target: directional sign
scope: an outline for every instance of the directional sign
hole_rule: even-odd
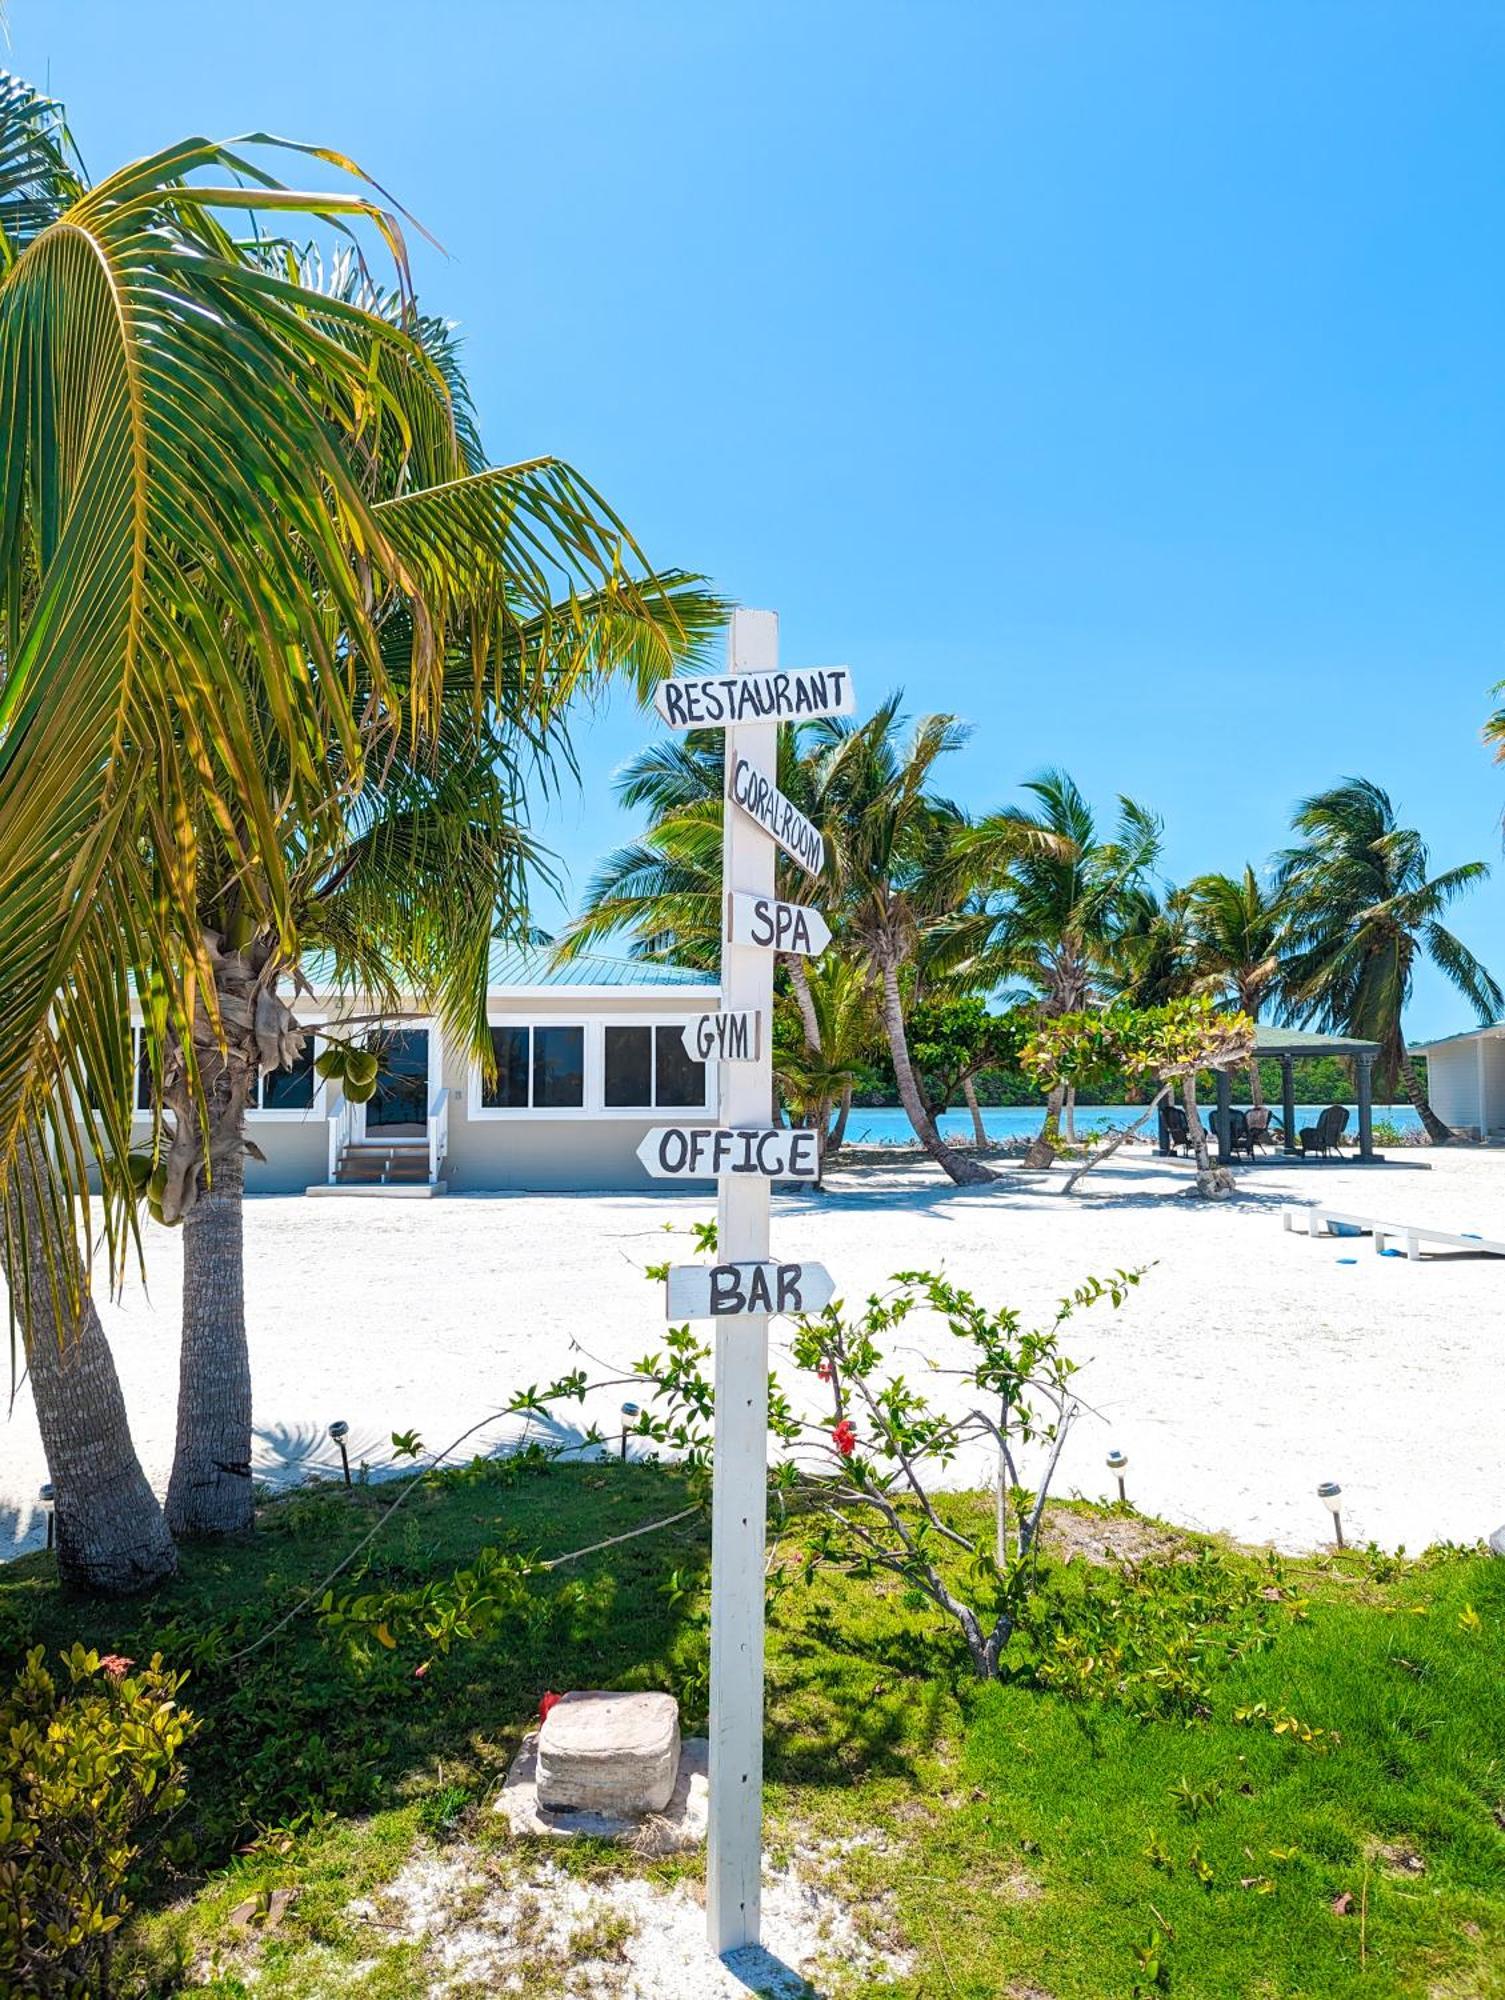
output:
[[[692,1265],[670,1267],[666,1288],[666,1317],[672,1321],[705,1319],[750,1314],[798,1314],[818,1312],[834,1298],[834,1283],[823,1265],[761,1261],[698,1266]]]
[[[821,833],[804,814],[744,757],[739,755],[732,760],[728,776],[728,793],[734,803],[755,820],[808,875],[818,878],[824,867],[825,851]]]
[[[852,714],[856,707],[850,670],[845,666],[720,675],[687,676],[657,683],[653,702],[660,717],[672,728],[721,727],[742,723],[791,721]]]
[[[783,902],[771,897],[732,891],[728,896],[727,937],[729,943],[754,946],[811,957],[818,957],[830,942],[831,934],[822,914],[813,908]]]
[[[705,1179],[720,1175],[815,1181],[819,1174],[818,1134],[811,1129],[771,1127],[670,1126],[650,1129],[637,1149],[637,1156],[654,1179]]]
[[[761,1051],[760,1018],[756,1010],[748,1009],[705,1014],[686,1024],[682,1032],[685,1049],[694,1061],[705,1062],[713,1058],[722,1061],[757,1062]]]

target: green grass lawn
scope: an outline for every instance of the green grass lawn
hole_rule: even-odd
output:
[[[950,1633],[890,1579],[798,1578],[799,1529],[785,1528],[778,1557],[791,1579],[772,1607],[768,1654],[768,1827],[775,1858],[818,1852],[873,1938],[908,1952],[911,1970],[896,1979],[837,1972],[821,1990],[844,1996],[1197,1996],[1505,1996],[1505,1563],[1473,1555],[1409,1564],[1360,1556],[1287,1565],[1274,1642],[1215,1678],[1207,1716],[1136,1719],[1119,1706],[1041,1689],[1028,1643],[1015,1646],[1003,1684],[979,1687]],[[298,1601],[392,1495],[326,1489],[269,1505],[253,1540],[186,1554],[181,1579],[149,1603],[107,1608],[60,1595],[42,1555],[0,1569],[0,1650],[72,1642],[193,1667],[185,1698],[206,1723],[191,1752],[192,1859],[148,1894],[127,1932],[119,1967],[125,1993],[419,1996],[436,1989],[422,1949],[348,1912],[353,1897],[374,1897],[424,1845],[476,1853],[499,1881],[516,1862],[486,1808],[545,1688],[671,1686],[692,1728],[704,1720],[704,1526],[696,1519],[544,1577],[496,1631],[434,1655],[403,1637],[353,1657],[306,1617],[240,1667],[220,1663]],[[604,1465],[484,1468],[416,1493],[373,1547],[359,1590],[407,1589],[464,1567],[488,1545],[552,1555],[675,1512],[685,1492],[672,1470]],[[698,1874],[699,1857],[651,1864],[593,1847],[559,1857],[575,1872],[633,1870],[671,1880]],[[231,1923],[236,1906],[281,1886],[297,1893],[273,1935]],[[553,1963],[530,1974],[529,1993],[568,1991],[566,1969]],[[1321,1736],[1274,1731],[1287,1715]]]

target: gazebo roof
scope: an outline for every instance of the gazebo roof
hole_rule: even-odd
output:
[[[1301,1029],[1257,1024],[1253,1054],[1257,1057],[1288,1058],[1377,1056],[1381,1047],[1377,1042]]]

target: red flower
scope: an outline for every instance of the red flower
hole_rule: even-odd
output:
[[[818,1365],[817,1371],[818,1379],[824,1382],[830,1382],[834,1376],[834,1369],[832,1363],[826,1359],[822,1359]]]
[[[839,1454],[845,1458],[851,1457],[856,1447],[857,1439],[855,1429],[849,1420],[844,1419],[832,1430],[832,1437]]]
[[[545,1722],[553,1706],[557,1705],[564,1697],[559,1694],[551,1691],[545,1693],[540,1700],[538,1712],[540,1723]]]
[[[421,1679],[425,1677],[429,1669],[430,1661],[425,1661],[414,1668],[413,1678]]]
[[[117,1682],[123,1679],[135,1662],[130,1658],[114,1654],[101,1656],[99,1663],[100,1667],[112,1681]]]

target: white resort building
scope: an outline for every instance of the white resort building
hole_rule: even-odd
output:
[[[1434,1109],[1445,1124],[1471,1139],[1505,1138],[1505,1021],[1465,1031],[1437,1041],[1412,1043],[1413,1049],[1428,1059],[1428,1095]]]
[[[493,945],[488,980],[488,1014],[498,1074],[484,1084],[480,1064],[447,1043],[436,1022],[415,1011],[373,1023],[371,1008],[321,988],[317,963],[304,967],[315,997],[300,1004],[297,1017],[310,1033],[297,1067],[262,1076],[258,1102],[247,1112],[247,1134],[264,1158],[247,1157],[246,1188],[252,1193],[436,1195],[452,1191],[631,1189],[652,1185],[635,1151],[651,1125],[715,1115],[716,1065],[693,1061],[681,1036],[684,1025],[718,1005],[718,987],[699,972],[669,965],[589,957],[555,967],[546,953]],[[377,1088],[367,1103],[353,1103],[315,1071],[322,1029],[344,1020],[358,1026],[382,1061]],[[142,1137],[149,1130],[151,1077],[144,1058],[137,1065],[137,1109]]]

